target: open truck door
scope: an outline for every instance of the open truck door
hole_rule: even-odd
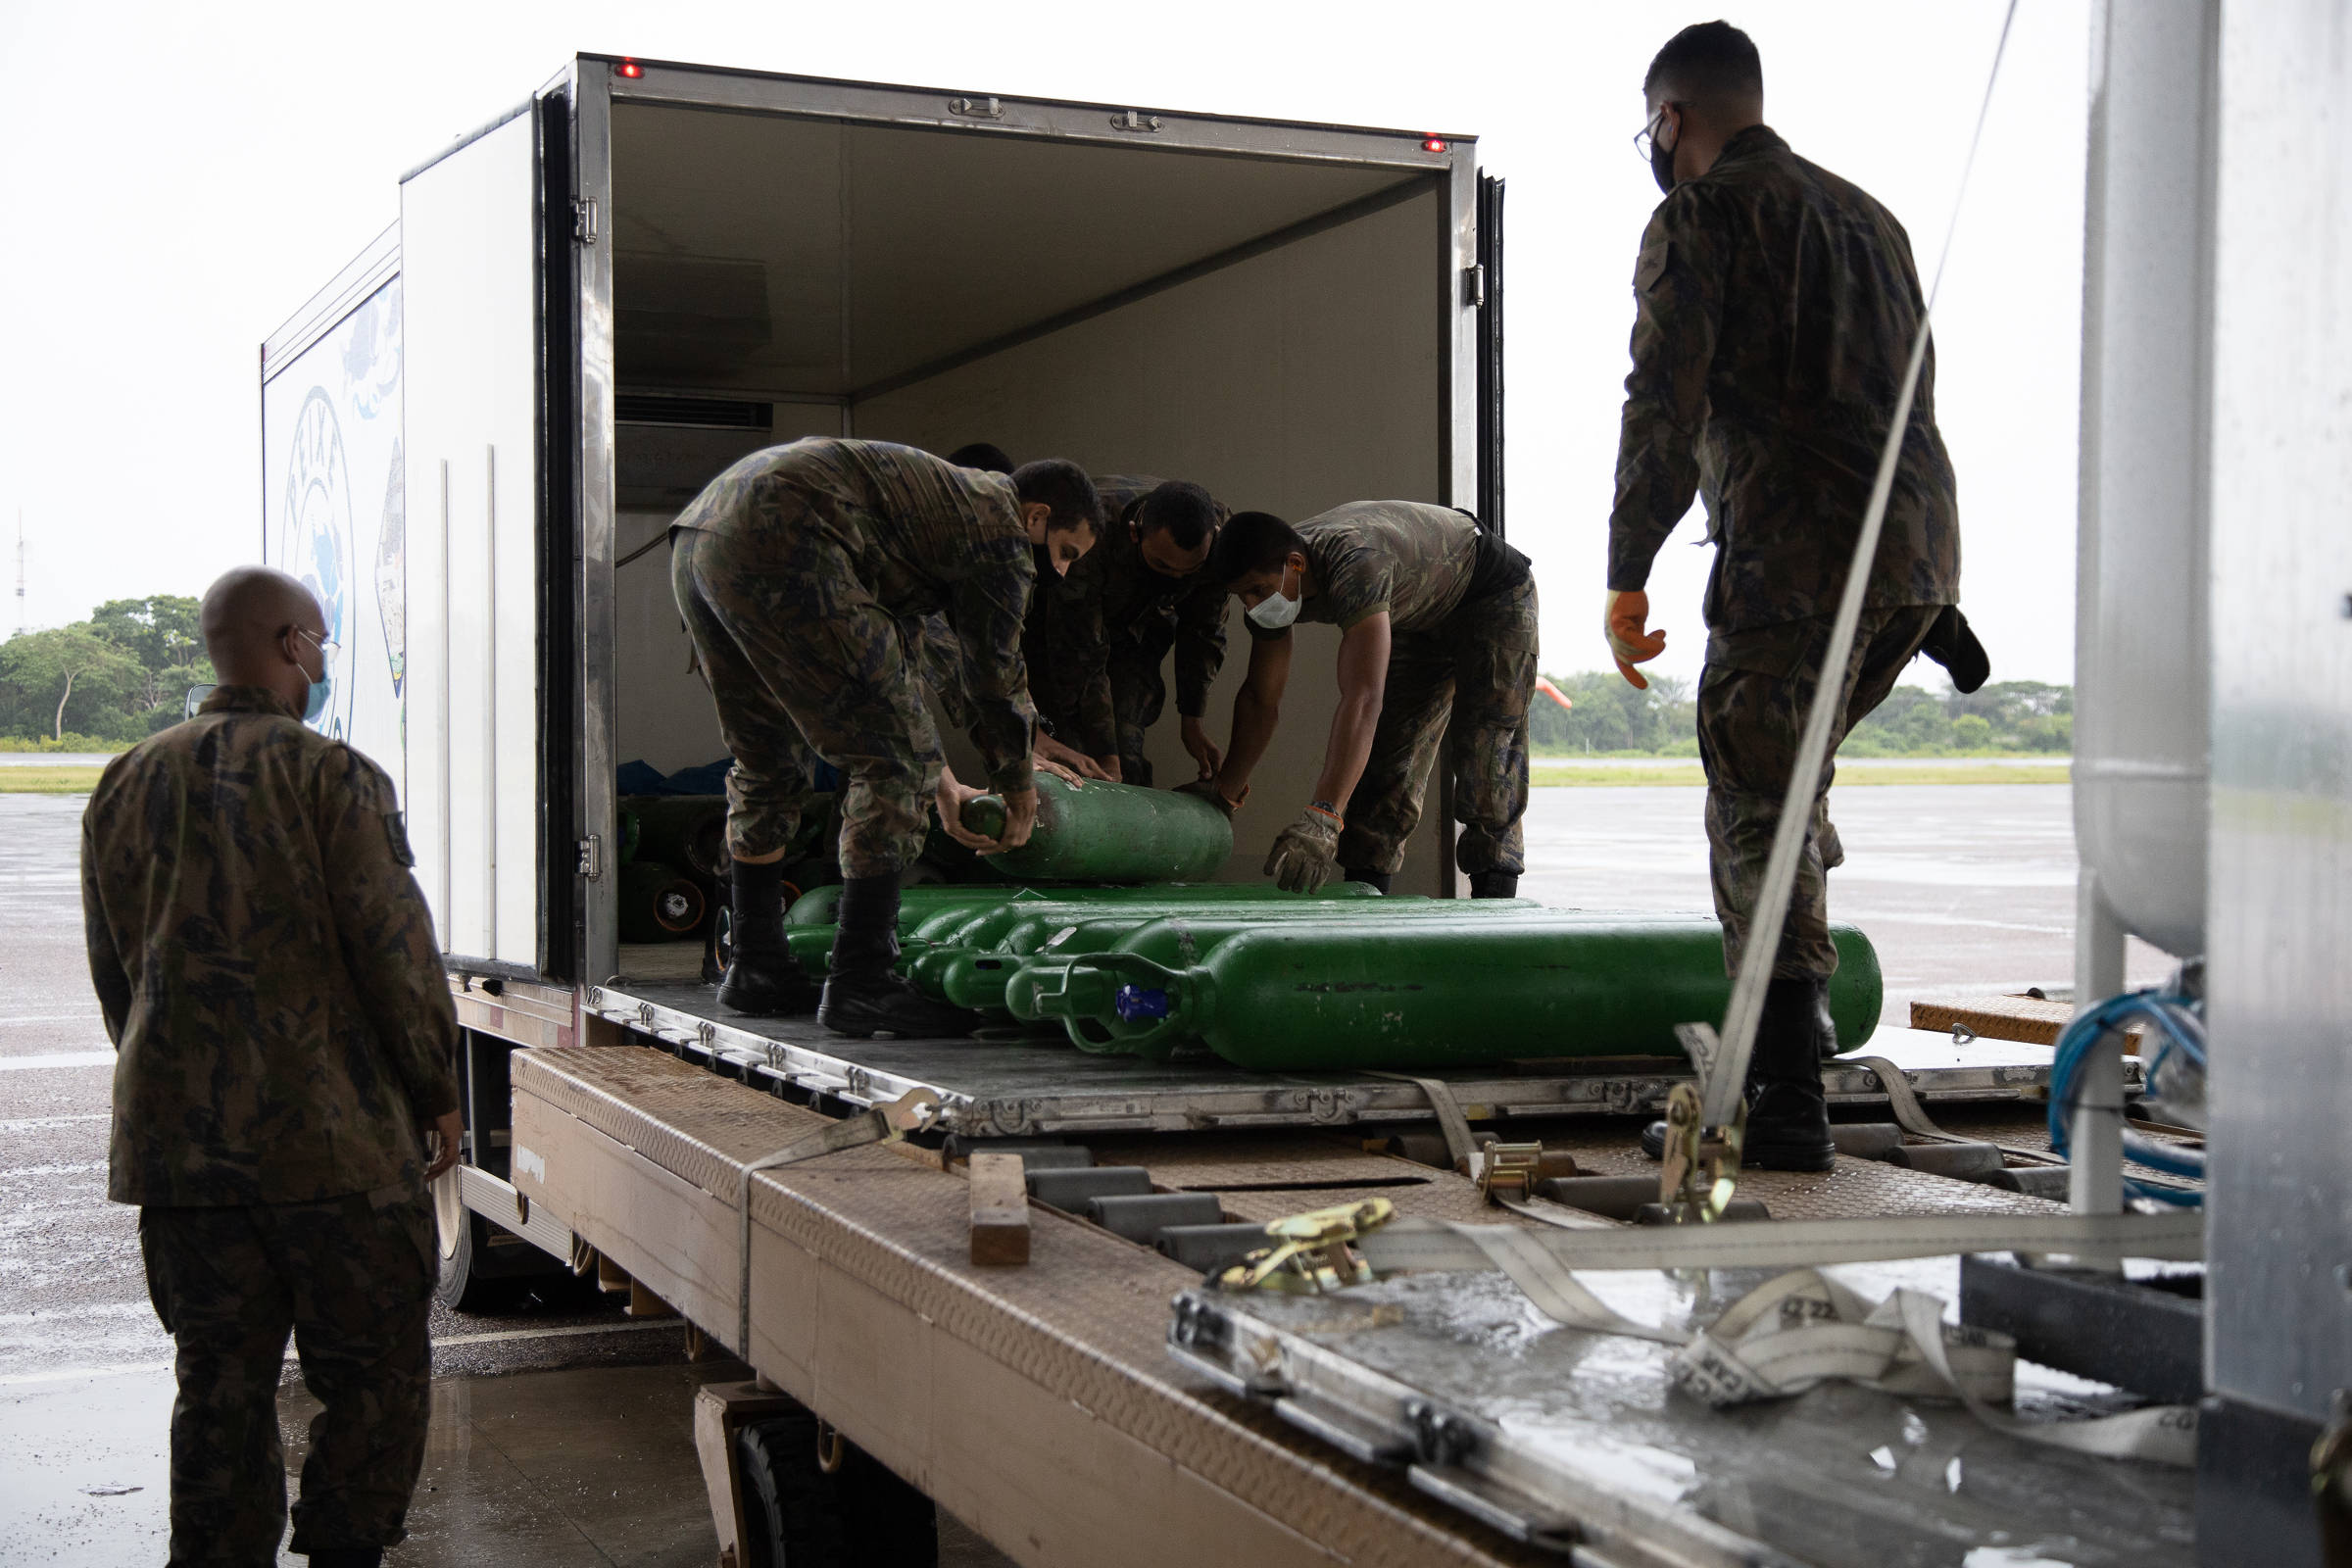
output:
[[[567,403],[572,382],[571,315],[549,301],[573,298],[567,100],[560,92],[528,102],[407,175],[401,183],[400,223],[404,292],[407,546],[407,810],[417,872],[453,968],[520,978],[566,977],[572,971],[576,805],[570,796],[572,695],[571,443],[545,440],[542,416],[551,394]]]

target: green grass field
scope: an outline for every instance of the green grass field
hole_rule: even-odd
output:
[[[2071,771],[2065,762],[2020,766],[2003,766],[1962,759],[1947,760],[1923,760],[1915,764],[1840,768],[1837,782],[1842,786],[2068,783]],[[1537,760],[1531,766],[1531,782],[1535,787],[1655,786],[1699,786],[1705,782],[1698,761],[1662,760],[1654,765],[1603,766]]]
[[[0,793],[55,794],[66,795],[91,793],[103,769],[87,766],[0,766]]]

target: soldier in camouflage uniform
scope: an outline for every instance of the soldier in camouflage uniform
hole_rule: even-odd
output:
[[[1187,483],[1127,476],[1095,476],[1106,517],[1103,542],[1055,588],[1052,614],[1041,640],[1041,662],[1054,672],[1053,689],[1040,688],[1040,712],[1079,752],[1095,760],[1109,776],[1147,787],[1153,781],[1144,740],[1166,703],[1163,663],[1174,651],[1182,743],[1204,778],[1213,776],[1223,758],[1202,727],[1208,690],[1224,661],[1227,592],[1205,569],[1215,528],[1226,514],[1201,488]]]
[[[1925,305],[1904,229],[1871,196],[1794,154],[1762,121],[1761,71],[1752,42],[1725,23],[1687,27],[1658,54],[1645,80],[1648,154],[1665,196],[1644,233],[1635,276],[1637,309],[1609,540],[1605,631],[1626,679],[1644,685],[1634,665],[1661,652],[1665,634],[1648,630],[1645,585],[1654,556],[1699,493],[1717,555],[1704,603],[1710,637],[1697,701],[1715,902],[1725,932],[1727,965],[1736,972],[1835,613]],[[1954,475],[1935,421],[1932,356],[1918,383],[1851,659],[1832,674],[1842,683],[1834,740],[1877,707],[1958,595],[1959,544]],[[1818,1061],[1829,1034],[1824,996],[1838,957],[1829,938],[1825,872],[1840,858],[1825,806],[1834,769],[1824,766],[1808,842],[1756,1044],[1745,1157],[1753,1165],[1826,1170],[1832,1158]]]
[[[108,1197],[141,1206],[140,1233],[153,1305],[178,1348],[171,1446],[172,1564],[273,1565],[287,1518],[276,1398],[288,1334],[322,1411],[314,1421],[290,1547],[320,1568],[372,1564],[397,1541],[424,1450],[429,1374],[427,1308],[437,1269],[426,1183],[455,1162],[462,1129],[453,1074],[454,1011],[390,779],[359,753],[303,726],[308,698],[325,691],[325,626],[315,599],[284,575],[251,568],[223,576],[203,603],[203,634],[222,682],[192,719],[151,738],[108,765],[84,814],[82,861],[86,936],[94,987],[117,1051]]]
[[[951,836],[987,851],[1025,843],[1036,806],[1031,760],[1035,722],[1019,642],[1034,579],[1031,547],[1042,546],[1058,571],[1091,548],[1097,527],[1097,498],[1083,471],[1059,460],[1028,465],[1008,477],[958,466],[906,446],[816,437],[749,455],[716,478],[673,524],[672,589],[714,698],[720,729],[734,760],[728,782],[734,949],[718,1001],[749,1014],[809,1010],[839,1033],[958,1034],[970,1016],[928,1001],[892,973],[900,874],[919,853],[933,804]],[[839,854],[845,881],[836,944],[822,997],[783,944],[781,860],[804,811],[814,807],[814,760],[820,757],[849,775]],[[973,739],[1009,812],[1004,841],[966,834],[956,816],[961,802],[978,794],[946,769],[904,626],[946,612],[957,636]]]
[[[1220,531],[1209,567],[1247,607],[1251,642],[1250,667],[1236,701],[1230,750],[1214,779],[1190,788],[1232,810],[1244,802],[1250,772],[1270,742],[1292,654],[1291,623],[1303,620],[1339,626],[1340,711],[1312,802],[1278,838],[1265,869],[1286,888],[1313,890],[1337,867],[1385,891],[1399,868],[1441,743],[1446,740],[1455,817],[1463,826],[1455,857],[1476,897],[1513,897],[1525,862],[1522,824],[1528,790],[1528,706],[1538,673],[1538,597],[1527,559],[1461,511],[1407,500],[1348,503],[1293,527],[1264,513],[1238,514]]]
[[[1050,619],[1054,590],[1065,579],[1053,569],[1042,549],[1032,551],[1038,574],[1022,635],[1023,660],[1030,676],[1032,701],[1040,711],[1033,758],[1038,768],[1073,780],[1112,777],[1093,760],[1054,737],[1048,711],[1050,692],[1055,689],[1054,672],[1047,657],[1043,632]],[[955,728],[969,730],[973,710],[966,692],[961,643],[945,612],[903,619],[900,630],[941,718]],[[1009,457],[992,443],[980,442],[957,448],[945,460],[954,466],[1010,476],[1016,469]]]

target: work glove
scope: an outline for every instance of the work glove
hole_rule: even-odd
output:
[[[1173,793],[1180,793],[1207,802],[1230,819],[1248,798],[1250,791],[1249,786],[1245,786],[1240,799],[1227,799],[1215,779],[1200,779],[1175,787]]]
[[[1310,805],[1275,841],[1264,867],[1264,874],[1274,877],[1285,892],[1313,893],[1329,880],[1337,868],[1337,845],[1344,823],[1340,815],[1318,805]]]
[[[1632,666],[1655,659],[1664,651],[1667,636],[1663,630],[1645,631],[1649,606],[1644,590],[1614,591],[1608,592],[1604,610],[1604,635],[1622,676],[1637,689],[1647,689],[1646,679]]]

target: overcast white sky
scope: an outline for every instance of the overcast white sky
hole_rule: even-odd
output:
[[[1540,569],[1548,670],[1601,667],[1597,613],[1637,239],[1658,193],[1631,150],[1646,60],[1679,25],[1723,14],[1754,34],[1765,62],[1768,119],[1800,151],[1874,192],[1908,225],[1925,274],[1939,248],[2000,20],[2001,0],[1757,0],[1732,5],[1165,4],[665,4],[126,5],[1,5],[0,292],[12,323],[0,368],[0,527],[26,523],[29,625],[72,621],[104,598],[200,590],[220,567],[259,553],[258,342],[395,217],[399,173],[527,93],[580,50],[998,92],[1477,134],[1486,168],[1508,178],[1509,528]],[[1960,476],[1967,609],[1991,651],[1997,678],[2071,679],[2086,0],[2024,0],[1937,314],[1938,414]],[[1706,564],[1693,517],[1664,554],[1650,595],[1671,641],[1656,669],[1694,676],[1704,642],[1697,608]]]

